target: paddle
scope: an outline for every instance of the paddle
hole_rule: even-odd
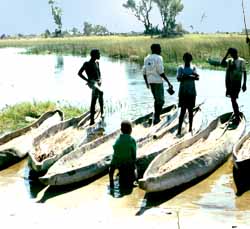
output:
[[[233,119],[234,118],[234,114],[232,111],[232,114],[229,119],[225,126],[225,128],[221,135],[218,139],[222,137],[228,129],[230,125],[230,123]],[[242,106],[241,105],[241,107],[242,107]]]

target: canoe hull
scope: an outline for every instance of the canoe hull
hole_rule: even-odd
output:
[[[86,165],[73,168],[62,173],[59,172],[55,174],[50,174],[50,169],[44,176],[39,178],[41,182],[47,185],[65,185],[85,180],[95,176],[107,170],[110,164],[112,155],[112,146],[109,153],[105,156],[100,158],[96,161],[91,162]],[[176,105],[172,105],[163,109],[163,112],[169,112],[170,114],[166,116],[166,125],[168,125],[175,119],[177,119],[178,114]],[[84,152],[96,146],[95,141],[90,143],[86,146],[79,148],[67,155],[64,156],[66,157],[74,155],[72,154],[84,156]],[[151,113],[146,115],[139,118],[132,122],[133,125],[142,124],[140,123],[148,122],[152,117],[153,113]],[[98,141],[97,145],[102,143],[110,139],[115,139],[120,134],[120,130],[118,130],[113,133],[98,140],[100,143]],[[146,135],[146,137],[140,138],[137,140],[138,144],[144,142],[148,138],[153,138],[154,133],[150,135]],[[154,129],[156,131],[160,128],[162,124],[158,124],[160,125]],[[64,160],[65,158],[63,157],[59,160]]]
[[[40,126],[44,125],[44,127],[48,127],[56,123],[60,122],[63,118],[63,112],[59,110],[54,110],[56,111],[50,111],[45,113],[36,121],[30,125],[28,126],[8,134],[0,138],[0,169],[3,169],[8,167],[11,165],[16,163],[21,160],[28,155],[28,154],[32,149],[32,141],[36,137],[28,133],[34,130],[39,128]],[[40,133],[36,133],[37,136]],[[12,141],[16,141],[17,142],[12,142]]]
[[[250,166],[250,149],[248,148],[244,150],[244,154],[245,155],[240,154],[243,147],[243,144],[250,140],[250,132],[249,132],[241,138],[234,147],[233,152],[233,176],[235,185],[237,189],[236,195],[238,196],[242,195],[245,191],[249,190],[250,186],[249,178]]]
[[[69,145],[63,149],[59,152],[56,152],[55,155],[48,157],[41,161],[38,161],[35,156],[37,152],[35,149],[40,143],[41,141],[49,138],[52,137],[59,132],[73,126],[78,126],[79,124],[83,125],[90,119],[89,115],[89,111],[80,116],[72,118],[68,120],[63,121],[49,128],[42,133],[33,140],[33,145],[32,149],[29,153],[28,161],[28,165],[31,171],[35,176],[36,173],[39,177],[40,174],[44,174],[49,168],[51,166],[59,159],[63,156],[74,150],[76,148],[76,144],[73,143]]]
[[[167,190],[190,182],[194,180],[204,176],[212,172],[225,162],[231,154],[233,147],[237,140],[244,134],[245,128],[245,119],[244,117],[237,129],[233,132],[234,134],[218,144],[213,145],[203,154],[191,160],[184,163],[172,170],[162,173],[161,174],[157,172],[159,167],[161,167],[164,163],[168,163],[171,159],[178,155],[181,151],[192,145],[200,139],[208,137],[210,131],[215,128],[218,122],[218,119],[213,120],[208,127],[192,138],[179,143],[171,148],[165,151],[154,159],[146,171],[143,177],[139,182],[139,186],[147,192],[158,192]],[[228,117],[231,116],[227,113]]]

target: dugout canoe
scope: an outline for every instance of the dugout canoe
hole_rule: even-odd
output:
[[[231,155],[234,145],[240,137],[244,134],[246,122],[244,115],[242,113],[240,124],[236,127],[232,128],[230,122],[232,118],[232,113],[225,113],[214,120],[202,131],[190,139],[182,141],[158,155],[150,164],[144,174],[142,179],[139,180],[139,187],[147,192],[157,192],[166,190],[185,184],[210,173],[216,169],[227,160],[227,158]]]
[[[92,140],[94,136],[89,134],[90,130],[94,130],[99,123],[97,121],[95,125],[90,126],[88,122],[90,119],[90,112],[88,111],[78,117],[74,117],[56,124],[57,125],[52,126],[46,130],[34,139],[33,144],[32,150],[29,152],[28,163],[30,170],[33,174],[37,173],[37,175],[41,174],[46,172],[51,165],[61,157],[78,147],[78,145]],[[100,113],[101,112],[97,112],[95,119],[99,122]]]
[[[95,140],[80,147],[66,155],[61,158],[51,166],[45,175],[39,178],[41,182],[47,185],[67,185],[73,183],[82,181],[95,176],[105,171],[108,167],[110,163],[113,152],[113,148],[112,147],[116,139],[120,135],[120,130],[117,130],[110,134]],[[176,105],[172,105],[162,109],[161,120],[157,125],[152,126],[152,112],[137,119],[132,122],[133,128],[132,136],[134,137],[139,144],[146,141],[148,138],[152,138],[158,131],[167,127],[173,121],[178,118],[178,109]]]
[[[237,192],[236,193],[237,196],[241,196],[244,192],[249,190],[250,186],[249,178],[250,164],[250,132],[248,132],[241,138],[239,140],[234,146],[232,155],[233,157],[233,177]]]
[[[239,140],[235,145],[233,149],[233,154],[232,152],[233,157],[233,161],[235,168],[239,170],[243,169],[247,169],[250,168],[250,132],[248,132],[241,138]]]
[[[26,156],[32,148],[32,142],[34,138],[46,129],[55,124],[60,122],[63,118],[63,112],[59,110],[54,110],[56,111],[51,111],[47,112],[40,116],[40,118],[31,124],[25,127],[12,132],[5,135],[0,138],[0,169],[3,169],[19,161]]]
[[[137,161],[136,161],[138,177],[141,178],[148,166],[155,157],[172,146],[185,139],[189,139],[196,134],[202,129],[203,121],[202,109],[201,108],[202,104],[198,104],[193,110],[194,115],[192,133],[189,132],[188,114],[186,113],[182,127],[182,132],[181,130],[182,135],[177,137],[177,131],[178,127],[179,119],[174,120],[168,127],[163,129],[159,131],[152,137],[143,142],[138,144],[137,157]]]

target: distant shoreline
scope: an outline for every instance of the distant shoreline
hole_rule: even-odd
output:
[[[72,55],[83,56],[88,55],[91,48],[99,48],[102,54],[109,57],[117,59],[126,59],[137,63],[142,64],[145,56],[150,52],[150,45],[153,43],[160,43],[162,47],[162,55],[164,59],[164,63],[167,71],[174,71],[178,65],[182,63],[182,56],[184,52],[191,52],[194,58],[193,63],[200,67],[205,68],[220,69],[220,67],[211,66],[208,62],[208,58],[219,59],[223,57],[229,47],[234,47],[238,49],[240,56],[248,60],[250,54],[245,41],[245,35],[237,34],[188,34],[183,36],[174,38],[162,38],[146,36],[86,36],[57,38],[30,38],[8,39],[0,40],[0,48],[7,47],[23,47],[27,48],[27,53],[32,54],[53,54]]]

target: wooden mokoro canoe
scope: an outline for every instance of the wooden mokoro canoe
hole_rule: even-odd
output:
[[[201,106],[203,104],[200,104],[193,109],[194,115],[192,133],[189,132],[189,128],[188,115],[186,114],[182,128],[182,133],[181,137],[177,137],[177,132],[179,121],[179,119],[174,120],[168,127],[163,129],[159,131],[155,134],[153,139],[149,138],[141,144],[141,143],[138,144],[137,157],[137,162],[136,160],[138,177],[142,177],[144,173],[148,166],[155,157],[175,144],[186,139],[190,138],[199,132],[202,128],[203,122]]]
[[[235,168],[240,170],[241,169],[249,169],[250,172],[250,132],[249,132],[246,134],[241,138],[239,140],[235,145],[233,149],[233,160]]]
[[[193,137],[187,140],[185,140],[173,146],[160,154],[152,161],[144,174],[142,179],[139,180],[139,186],[147,192],[157,192],[166,190],[185,184],[210,173],[220,166],[221,164],[225,162],[232,152],[234,145],[240,137],[244,134],[246,122],[244,117],[242,114],[241,122],[236,128],[232,129],[229,124],[233,113],[226,113],[213,120],[209,125],[209,126]]]
[[[31,124],[26,127],[17,130],[12,132],[5,135],[0,138],[0,169],[3,169],[19,161],[26,156],[27,156],[28,152],[32,149],[32,142],[34,138],[46,129],[55,124],[60,122],[63,118],[63,113],[59,109],[54,111],[50,111],[45,113],[37,120]]]
[[[88,111],[78,117],[74,117],[65,121],[60,122],[53,126],[52,126],[36,137],[33,142],[33,147],[31,151],[29,151],[28,164],[31,171],[37,173],[41,174],[46,172],[51,165],[61,157],[66,154],[73,150],[85,141],[87,142],[89,140],[87,134],[89,128],[94,128],[94,126],[90,127],[88,122],[90,119],[90,112]],[[96,120],[101,115],[97,112]]]
[[[116,139],[120,133],[119,129],[112,133],[82,146],[64,156],[51,166],[48,171],[44,176],[39,178],[41,182],[47,185],[64,185],[73,183],[81,181],[95,176],[105,171],[108,167],[110,163],[113,152],[113,148],[112,147]],[[133,126],[132,136],[134,137],[139,144],[143,142],[148,138],[153,138],[154,134],[158,131],[168,126],[173,120],[177,119],[178,113],[178,109],[176,105],[172,105],[163,109],[161,117],[161,121],[156,125],[152,126],[152,113],[150,113],[137,119],[132,122]]]
[[[250,188],[249,171],[250,173],[250,132],[248,132],[241,138],[239,140],[234,146],[232,155],[233,157],[233,176],[235,185],[237,190],[236,193],[237,196],[241,196],[244,192],[249,190]]]

